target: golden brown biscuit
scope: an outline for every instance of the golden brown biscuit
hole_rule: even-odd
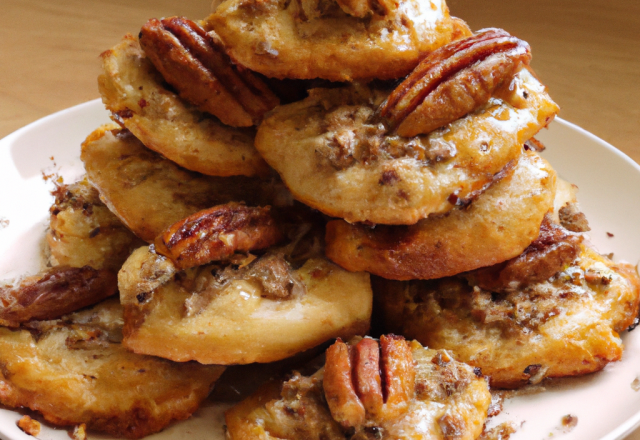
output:
[[[375,112],[385,95],[364,87],[312,90],[308,99],[274,109],[261,125],[256,138],[256,146],[267,162],[276,169],[295,197],[302,202],[331,216],[343,218],[349,222],[367,222],[379,224],[413,224],[429,215],[446,213],[483,190],[503,167],[520,156],[524,142],[549,123],[558,109],[543,87],[528,70],[522,69],[515,76],[508,94],[501,94],[502,98],[493,97],[479,110],[427,135],[405,138],[388,134],[384,126],[375,122]]]
[[[88,265],[96,269],[104,268],[117,272],[132,250],[142,245],[141,241],[130,231],[121,222],[104,204],[100,199],[98,192],[85,178],[73,184],[57,186],[54,192],[55,201],[50,210],[50,229],[47,233],[46,238],[51,251],[51,262],[55,265],[67,265],[73,267],[81,267]]]
[[[143,243],[119,221],[100,200],[98,192],[84,179],[71,185],[58,184],[53,193],[55,200],[50,209],[50,227],[46,235],[51,254],[51,267],[33,276],[28,276],[0,286],[0,320],[6,325],[17,326],[19,322],[25,322],[34,319],[53,319],[101,301],[117,292],[117,272],[132,250]]]
[[[466,208],[454,210],[443,216],[428,217],[411,226],[395,226],[379,225],[374,228],[363,225],[352,225],[342,220],[334,220],[327,224],[326,255],[333,261],[350,271],[366,271],[385,278],[401,280],[442,278],[481,267],[498,263],[521,254],[538,235],[541,223],[546,213],[552,210],[557,176],[550,165],[535,152],[525,152],[514,166],[504,172],[504,177],[497,181]]]
[[[271,180],[264,180],[239,176],[223,177],[206,176],[188,171],[148,149],[126,130],[117,129],[113,126],[104,126],[93,132],[82,145],[81,159],[84,163],[89,181],[98,189],[101,198],[111,211],[117,215],[128,228],[145,241],[151,242],[168,227],[180,220],[201,210],[232,201],[249,203],[255,205],[289,205],[291,197],[281,183]]]
[[[327,401],[334,401],[332,392],[327,392],[327,382],[330,378],[329,364],[308,378],[295,372],[290,379],[283,383],[271,382],[228,411],[225,416],[228,433],[232,440],[282,439],[335,440],[355,439],[362,440],[373,438],[386,440],[447,439],[452,438],[470,440],[477,438],[482,431],[491,398],[485,378],[477,375],[474,369],[453,359],[447,351],[427,349],[414,341],[407,346],[414,376],[413,385],[406,407],[399,415],[388,418],[373,416],[370,412],[360,425],[344,427],[334,419],[335,410],[327,405]],[[345,386],[358,389],[358,381],[368,374],[356,365],[349,375],[348,366],[344,373]],[[381,357],[382,373],[394,369],[395,356],[386,357],[383,350]],[[394,388],[393,382],[400,379],[400,375],[390,375],[381,386]],[[358,394],[367,407],[368,392]],[[370,368],[379,368],[376,361]],[[373,343],[372,339],[362,339]]]
[[[244,175],[249,176],[269,174],[269,169],[253,147],[254,130],[229,127],[187,103],[165,87],[164,80],[144,54],[136,38],[128,34],[119,44],[101,55],[103,72],[98,79],[99,87],[105,106],[114,114],[117,121],[128,129],[148,147],[156,151],[185,168],[208,175],[223,176]]]
[[[41,413],[48,422],[62,426],[86,424],[88,428],[119,437],[140,438],[159,431],[174,421],[188,418],[208,394],[224,367],[185,363],[179,364],[158,358],[131,353],[120,344],[122,325],[122,308],[116,300],[110,300],[88,310],[69,315],[58,321],[32,322],[29,327],[18,330],[0,329],[0,403],[10,407],[26,407]]]
[[[415,0],[369,2],[364,0],[299,0],[288,2],[280,1],[232,0],[220,4],[206,22],[222,39],[231,58],[241,65],[270,77],[303,79],[322,78],[334,81],[342,81],[398,78],[407,75],[427,53],[451,41],[452,37],[469,32],[467,26],[460,20],[453,21],[444,0],[437,0],[427,3]]]
[[[400,282],[376,279],[374,285],[388,329],[418,340],[429,347],[453,350],[457,359],[482,369],[482,373],[490,377],[492,387],[513,388],[529,383],[537,383],[545,377],[575,376],[601,370],[607,363],[620,360],[623,348],[619,334],[633,324],[637,316],[640,297],[640,281],[635,268],[628,264],[614,262],[582,245],[581,253],[573,263],[547,280],[501,293],[492,292],[468,285],[463,279],[451,278],[429,281]]]
[[[178,272],[170,261],[143,247],[133,253],[119,273],[119,285],[121,301],[125,308],[125,346],[135,352],[155,355],[178,361],[194,360],[207,364],[244,364],[254,362],[270,362],[286,358],[336,337],[348,338],[366,332],[369,327],[372,297],[368,273],[350,273],[329,262],[317,252],[294,263],[287,260],[289,254],[285,247],[274,250],[254,260],[250,257],[236,262],[236,266],[227,263],[202,266]]]

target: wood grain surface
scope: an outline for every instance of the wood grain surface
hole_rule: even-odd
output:
[[[560,116],[608,141],[640,163],[640,0],[448,0],[451,12],[467,21],[474,30],[486,27],[501,27],[529,42],[532,47],[534,68],[562,109]],[[0,138],[25,125],[51,113],[99,97],[96,82],[100,53],[115,44],[127,32],[136,34],[148,18],[175,15],[182,15],[196,19],[205,17],[210,12],[210,2],[206,0],[55,0],[1,0],[0,26]],[[636,431],[627,439],[640,440],[640,431]]]

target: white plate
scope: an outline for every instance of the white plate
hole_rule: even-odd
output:
[[[42,174],[56,173],[64,178],[65,182],[73,182],[84,172],[79,157],[80,144],[91,131],[110,119],[98,99],[52,115],[27,126],[0,141],[0,225],[5,218],[10,224],[0,230],[0,280],[38,271],[42,263],[41,254],[42,241],[48,220],[48,211],[52,198],[49,193],[53,185],[44,181]],[[627,348],[622,361],[610,365],[601,372],[583,377],[553,381],[543,393],[517,397],[505,402],[503,413],[494,421],[507,420],[524,423],[512,440],[541,439],[560,436],[565,440],[608,440],[621,439],[640,424],[640,392],[633,391],[631,384],[640,374],[640,329],[622,336]],[[615,252],[615,260],[624,260],[637,264],[640,253],[640,235],[636,227],[640,214],[640,167],[618,150],[582,129],[563,120],[558,120],[537,137],[549,147],[544,155],[565,179],[580,186],[579,201],[591,224],[591,240],[602,253]],[[191,420],[174,425],[149,439],[222,440],[222,407],[207,401]],[[0,408],[0,438],[4,440],[25,440],[32,439],[17,428],[14,423],[21,417],[17,412]],[[42,440],[68,440],[67,431],[44,427],[38,438]],[[561,417],[570,413],[578,417],[578,426],[568,434],[561,431]],[[93,434],[91,438],[109,438]]]

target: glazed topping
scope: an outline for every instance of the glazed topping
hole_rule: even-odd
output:
[[[177,282],[183,287],[195,293],[185,301],[185,316],[194,316],[200,313],[214,298],[234,281],[247,281],[259,288],[261,297],[273,300],[283,300],[299,298],[306,293],[305,285],[281,253],[271,253],[256,259],[252,256],[246,257],[244,261],[238,261],[239,266],[231,264],[227,265],[222,268],[215,266],[206,266],[188,271],[176,277]]]
[[[528,64],[531,57],[529,45],[500,29],[486,29],[479,32],[474,36],[451,43],[429,54],[416,68],[406,80],[397,87],[380,109],[380,114],[386,124],[399,135],[409,137],[422,133],[427,133],[454,121],[484,105],[501,84],[509,82],[516,70],[524,64]]]
[[[224,205],[220,205],[198,212],[179,221],[168,228],[156,238],[155,243],[157,252],[171,259],[178,268],[183,269],[227,259],[236,252],[247,252],[253,250],[266,248],[280,241],[283,237],[282,233],[276,224],[269,207],[250,207],[233,202]]]

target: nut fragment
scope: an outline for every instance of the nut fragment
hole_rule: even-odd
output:
[[[414,395],[415,373],[412,354],[408,345],[402,336],[389,335],[380,337],[380,344],[371,338],[364,338],[354,346],[349,346],[339,340],[327,350],[323,385],[326,399],[333,418],[345,428],[362,426],[366,419],[381,421],[395,418],[407,411],[409,402]]]
[[[233,66],[222,45],[214,33],[208,33],[193,21],[180,17],[171,17],[160,20],[152,18],[142,27],[139,38],[143,50],[168,83],[178,90],[181,97],[197,106],[200,110],[213,114],[225,124],[238,127],[251,126],[259,122],[264,114],[279,104],[279,100],[263,82],[250,71]]]
[[[493,28],[480,31],[474,36],[454,42],[433,52],[422,61],[403,83],[399,85],[380,108],[380,115],[392,130],[401,136],[410,137],[430,132],[451,122],[479,108],[489,100],[495,90],[509,79],[521,65],[529,63],[531,57],[529,45],[502,30]]]
[[[69,432],[69,435],[72,440],[85,440],[87,439],[86,430],[86,424],[82,424],[78,425],[73,428],[73,431]]]
[[[40,423],[29,416],[25,415],[17,422],[17,426],[25,433],[34,437],[40,433],[41,427]]]
[[[346,13],[352,16],[359,18],[363,18],[370,15],[374,13],[372,2],[371,0],[336,0],[341,9]],[[381,5],[384,5],[384,2],[381,2]],[[377,1],[373,0],[373,2],[377,3]]]
[[[270,207],[248,207],[242,204],[232,202],[198,212],[172,225],[155,239],[156,252],[170,258],[180,270],[227,258],[235,252],[247,252],[252,250],[265,248],[280,241],[283,237],[270,211]]]

